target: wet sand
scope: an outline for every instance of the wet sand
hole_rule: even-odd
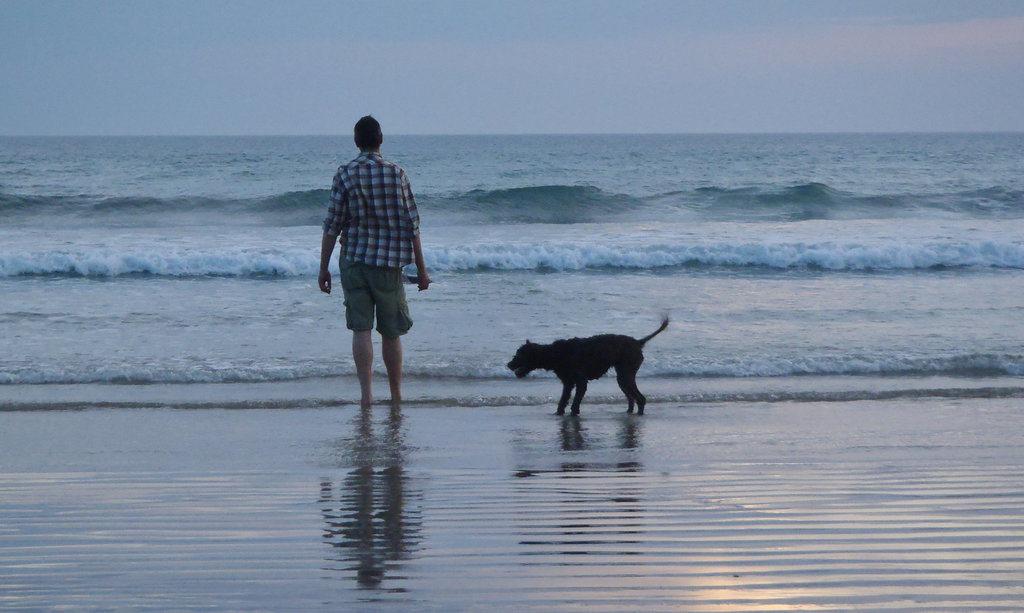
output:
[[[654,404],[643,418],[625,416],[618,405],[586,405],[580,419],[555,417],[547,406],[446,407],[427,404],[365,412],[351,406],[279,409],[102,408],[0,411],[0,610],[9,611],[70,610],[253,611],[700,611],[839,610],[931,611],[1018,610],[1024,605],[1024,403],[1018,398],[898,398],[872,401]]]

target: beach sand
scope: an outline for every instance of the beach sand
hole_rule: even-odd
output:
[[[549,406],[449,407],[437,402],[413,402],[400,410],[278,403],[289,408],[217,408],[215,403],[166,406],[125,397],[107,405],[64,402],[0,412],[0,605],[3,611],[79,610],[244,611],[681,611],[858,610],[935,611],[1020,610],[1024,605],[1024,403],[1020,398],[898,398],[869,400],[652,403],[644,417],[627,416],[618,403],[585,403],[580,419],[556,417]]]

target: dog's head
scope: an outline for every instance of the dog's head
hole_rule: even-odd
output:
[[[538,350],[540,346],[527,340],[516,352],[513,358],[506,366],[513,371],[516,377],[520,378],[524,377],[533,370],[539,368],[538,357]]]

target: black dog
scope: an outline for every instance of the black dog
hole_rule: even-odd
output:
[[[537,368],[553,371],[563,383],[563,392],[558,404],[556,414],[563,415],[572,389],[576,389],[571,408],[571,413],[578,416],[581,401],[587,389],[587,380],[597,380],[611,368],[615,367],[618,385],[628,400],[628,412],[632,413],[636,403],[638,415],[643,415],[646,399],[637,388],[635,377],[643,361],[642,349],[646,342],[664,330],[670,322],[666,316],[658,330],[646,337],[638,339],[623,335],[605,334],[590,337],[558,340],[548,345],[527,342],[519,348],[507,366],[520,379]]]

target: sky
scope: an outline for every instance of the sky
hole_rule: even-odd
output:
[[[347,134],[358,117],[372,113],[391,134],[690,133],[1024,131],[1024,0],[50,0],[0,0],[0,135],[280,135]]]

